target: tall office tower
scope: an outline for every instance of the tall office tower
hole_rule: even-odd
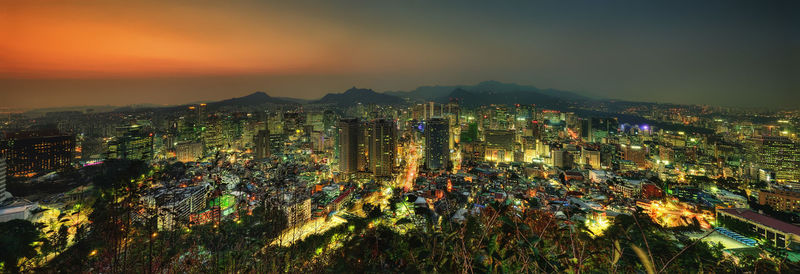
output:
[[[254,159],[267,159],[270,155],[270,137],[269,124],[265,123],[265,130],[259,130],[254,138],[255,152]]]
[[[153,159],[153,133],[146,130],[138,125],[133,125],[124,127],[117,128],[118,134],[115,140],[112,140],[109,145],[109,158],[149,161]]]
[[[781,182],[796,181],[800,180],[800,145],[787,137],[767,136],[763,136],[756,141],[759,146],[760,153],[759,162],[762,168],[769,169],[775,172],[776,181]]]
[[[207,115],[206,110],[207,105],[205,103],[201,103],[196,107],[196,111],[195,115],[197,116],[197,122],[202,125],[205,121],[206,115]]]
[[[357,172],[370,172],[370,158],[369,154],[371,150],[370,146],[372,138],[372,123],[359,121],[359,133],[357,143],[358,147],[357,156]]]
[[[434,107],[434,102],[430,101],[429,104],[428,119],[429,119],[435,116]]]
[[[375,176],[390,176],[394,165],[396,146],[396,126],[393,120],[385,119],[378,119],[372,122],[369,147],[370,169]]]
[[[593,142],[593,136],[592,119],[588,119],[578,118],[579,137],[586,142]]]
[[[553,166],[558,168],[565,169],[569,169],[570,167],[568,159],[564,158],[568,158],[570,154],[564,149],[556,148],[552,148],[550,151],[550,159],[553,163]]]
[[[12,195],[6,191],[6,159],[1,157],[0,158],[0,204],[6,200],[13,197],[12,196]]]
[[[424,130],[426,140],[425,157],[426,165],[429,170],[439,170],[446,169],[449,161],[449,129],[448,120],[441,118],[432,118],[427,121],[427,124]]]
[[[57,129],[47,129],[49,130],[26,131],[10,133],[6,134],[5,139],[0,144],[0,155],[6,156],[7,176],[17,177],[32,176],[45,172],[57,170],[69,166],[73,157],[73,153],[75,149],[75,136],[62,134]]]
[[[224,139],[223,132],[222,123],[220,118],[216,116],[208,116],[205,124],[204,129],[201,134],[207,150],[211,151],[223,149],[227,145]]]
[[[339,167],[340,173],[349,174],[355,173],[357,171],[358,157],[358,145],[359,125],[358,119],[354,118],[349,118],[345,119],[341,119],[338,124],[339,146]]]

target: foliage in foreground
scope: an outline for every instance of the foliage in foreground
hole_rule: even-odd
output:
[[[313,235],[288,247],[269,245],[285,225],[276,209],[259,208],[250,215],[240,212],[240,220],[223,220],[217,225],[210,224],[172,231],[155,231],[152,224],[133,222],[132,213],[140,186],[133,182],[144,172],[135,164],[110,173],[99,186],[95,210],[90,217],[93,223],[89,234],[38,271],[47,272],[121,272],[140,273],[163,272],[241,272],[262,273],[285,272],[587,272],[599,273],[616,272],[657,272],[674,273],[707,272],[793,272],[798,266],[779,259],[748,256],[737,262],[722,252],[720,248],[686,238],[653,223],[644,215],[618,216],[602,237],[593,237],[582,224],[556,218],[549,212],[533,210],[522,212],[504,205],[493,205],[486,208],[478,215],[471,215],[462,223],[450,222],[446,216],[436,217],[428,210],[411,210],[417,213],[399,220],[390,219],[391,210],[380,211],[376,206],[365,206],[366,217],[349,216],[347,222],[318,235]]]

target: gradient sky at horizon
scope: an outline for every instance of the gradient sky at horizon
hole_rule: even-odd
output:
[[[262,90],[279,97],[317,98],[329,92],[341,92],[352,86],[384,90],[410,90],[422,85],[474,84],[487,79],[573,91],[595,97],[647,101],[750,106],[800,107],[800,8],[796,1],[380,1],[72,1],[0,1],[0,107],[27,108],[84,105],[173,104],[230,98]]]

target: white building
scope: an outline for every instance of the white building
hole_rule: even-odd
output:
[[[12,198],[12,195],[6,191],[6,181],[7,171],[6,162],[5,158],[0,158],[0,206],[6,200]]]
[[[20,219],[32,221],[35,216],[34,211],[39,208],[38,203],[32,203],[26,200],[18,200],[11,204],[0,208],[0,222],[5,222],[17,219]]]

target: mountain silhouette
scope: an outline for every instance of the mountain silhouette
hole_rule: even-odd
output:
[[[214,102],[207,103],[208,107],[228,107],[247,106],[251,106],[267,104],[297,104],[296,102],[292,102],[287,100],[276,98],[270,96],[264,92],[259,91],[242,97],[238,97]]]
[[[367,105],[391,105],[402,104],[405,102],[402,98],[388,94],[378,93],[370,89],[361,89],[354,87],[342,93],[330,93],[326,95],[319,100],[311,102],[315,104],[328,104],[340,106],[352,106],[359,103]]]
[[[448,96],[455,90],[460,89],[472,93],[512,94],[516,94],[520,96],[524,93],[534,93],[546,96],[569,100],[591,100],[591,98],[573,92],[553,89],[540,89],[536,87],[511,83],[504,83],[497,81],[486,81],[473,85],[436,86],[421,86],[412,91],[389,91],[385,93],[403,98],[408,98],[412,100],[437,100]]]

